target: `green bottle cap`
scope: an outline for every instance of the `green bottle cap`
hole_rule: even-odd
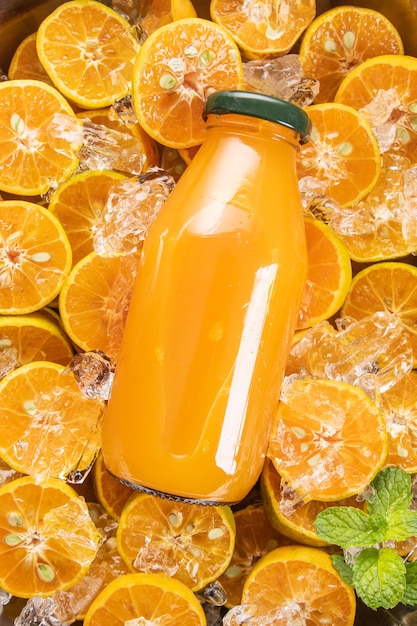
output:
[[[311,130],[311,122],[306,112],[298,106],[281,99],[254,92],[239,90],[224,90],[211,93],[206,100],[203,111],[203,117],[206,121],[208,114],[223,114],[232,113],[245,115],[263,119],[277,123],[287,127],[297,132],[300,136],[300,143],[304,144],[308,142]]]

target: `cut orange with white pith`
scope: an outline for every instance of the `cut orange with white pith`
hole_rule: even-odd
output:
[[[181,624],[181,626],[206,626],[206,618],[200,603],[192,591],[182,583],[174,578],[154,573],[137,573],[122,576],[111,582],[99,595],[92,604],[85,617],[84,626],[110,626],[158,624]]]
[[[210,0],[210,13],[212,20],[227,29],[238,44],[246,58],[251,59],[266,58],[283,55],[289,51],[302,33],[314,18],[316,7],[315,0],[258,0],[257,2],[233,0]]]
[[[308,106],[305,110],[313,123],[309,142],[300,148],[297,158],[297,172],[301,189],[308,187],[312,178],[319,192],[326,195],[343,207],[352,205],[369,193],[376,183],[381,170],[381,159],[377,141],[370,125],[353,107],[334,103],[327,103]]]
[[[355,594],[352,588],[344,582],[334,568],[330,556],[317,548],[293,545],[280,547],[268,553],[257,562],[246,580],[242,596],[242,604],[248,606],[251,616],[262,624],[262,619],[277,626],[300,623],[309,623],[319,626],[330,624],[334,626],[353,626],[355,618],[356,604]]]
[[[82,143],[81,123],[66,100],[54,87],[37,80],[22,79],[0,82],[0,190],[14,194],[34,196],[44,193],[70,176],[78,165],[77,153]]]
[[[363,491],[376,475],[385,462],[387,454],[387,435],[383,416],[363,390],[358,387],[343,382],[306,378],[295,378],[284,387],[270,439],[268,454],[279,474],[305,502],[313,500],[328,501],[341,500]]]
[[[166,499],[143,493],[136,493],[125,506],[122,512],[117,533],[117,547],[131,571],[156,572],[175,577],[194,591],[201,589],[218,578],[227,568],[233,552],[235,541],[235,524],[231,509],[226,506],[207,506]]]
[[[58,294],[71,268],[72,254],[69,240],[60,222],[46,209],[33,203],[19,200],[0,201],[0,314],[20,314],[34,312],[52,301]]]
[[[401,38],[398,32],[391,22],[382,14],[376,11],[361,7],[349,6],[341,6],[329,10],[316,17],[306,30],[302,37],[300,49],[300,62],[305,76],[318,80],[320,87],[319,92],[315,99],[315,103],[331,102],[343,78],[355,67],[367,59],[385,54],[403,54],[404,50]]]
[[[220,89],[240,89],[243,84],[243,69],[241,57],[237,46],[230,35],[221,27],[207,20],[196,18],[188,18],[173,22],[154,31],[146,40],[138,53],[133,74],[133,106],[139,122],[146,132],[162,145],[174,148],[186,148],[201,144],[205,136],[205,124],[202,116],[204,103],[210,93]]]
[[[57,89],[68,98],[80,106],[93,109],[107,106],[130,93],[133,64],[140,45],[133,33],[128,22],[115,11],[102,3],[91,0],[71,0],[60,5],[42,21],[38,29],[36,43],[39,59]]]
[[[8,71],[8,76],[10,80],[21,79],[29,79],[42,81],[54,86],[47,73],[40,62],[36,48],[36,41],[37,33],[35,32],[24,39],[19,45],[15,51],[10,63]]]
[[[70,472],[86,470],[98,452],[100,444],[100,427],[104,404],[102,400],[92,400],[83,395],[71,373],[66,373],[64,366],[46,361],[34,361],[18,368],[6,375],[0,382],[0,410],[2,418],[0,424],[0,455],[11,467],[40,481],[50,478],[66,478]]]
[[[58,589],[66,589],[72,586],[84,576],[96,555],[101,539],[101,535],[90,518],[86,503],[71,487],[60,480],[53,479],[37,484],[31,477],[22,477],[0,487],[0,587],[15,596],[22,598],[29,598],[35,596],[50,596]]]
[[[316,219],[305,217],[305,225],[308,259],[308,273],[299,311],[297,325],[297,329],[304,329],[329,318],[337,312],[343,303],[350,286],[352,273],[350,258],[344,245],[326,224]]]

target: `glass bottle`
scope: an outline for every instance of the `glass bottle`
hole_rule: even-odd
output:
[[[263,466],[271,423],[277,406],[282,378],[306,277],[307,261],[303,219],[295,168],[297,146],[308,139],[310,124],[307,114],[295,105],[264,95],[242,91],[222,91],[209,95],[205,107],[207,138],[169,196],[145,239],[112,390],[104,419],[102,445],[104,461],[110,472],[135,488],[202,503],[232,503],[240,501],[256,482]]]

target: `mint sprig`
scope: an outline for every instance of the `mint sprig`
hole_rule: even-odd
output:
[[[345,550],[345,558],[338,554],[332,557],[334,567],[345,581],[352,586],[363,602],[373,609],[380,607],[392,608],[399,603],[410,604],[417,604],[417,562],[409,563],[402,559],[395,550],[387,546],[386,542],[401,541],[417,535],[417,511],[409,508],[412,501],[411,477],[399,467],[388,467],[381,470],[372,482],[366,512],[354,507],[337,506],[327,508],[318,514],[314,523],[317,535],[329,543],[339,546]]]

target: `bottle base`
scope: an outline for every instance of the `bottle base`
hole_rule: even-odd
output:
[[[176,495],[151,488],[119,477],[108,470],[112,476],[124,485],[137,491],[149,494],[158,497],[177,502],[182,502],[190,504],[209,506],[224,506],[226,505],[231,506],[237,503],[234,502],[217,501]]]

